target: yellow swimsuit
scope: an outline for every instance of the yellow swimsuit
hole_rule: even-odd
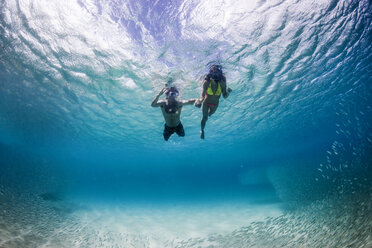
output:
[[[221,94],[221,90],[222,92],[221,88],[220,83],[216,83],[218,84],[218,87],[216,93],[214,94],[211,86],[211,82],[210,81],[209,86],[207,90],[206,95],[207,98],[207,95],[211,95],[220,96]],[[219,104],[214,104],[205,102],[206,105],[210,107],[217,107],[218,105]]]
[[[221,88],[220,83],[216,83],[218,84],[218,87],[216,92],[214,95],[211,85],[212,84],[210,81],[209,86],[207,90],[207,95],[213,95],[220,96],[221,94]]]

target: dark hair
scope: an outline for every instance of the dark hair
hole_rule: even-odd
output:
[[[206,77],[205,80],[209,81],[212,77],[214,81],[221,81],[223,80],[223,76],[222,67],[221,65],[212,65],[209,70],[209,72]]]

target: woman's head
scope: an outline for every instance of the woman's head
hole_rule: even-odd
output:
[[[206,78],[208,80],[213,79],[215,81],[221,81],[222,79],[223,74],[222,71],[222,66],[220,65],[212,65],[209,70],[209,72]]]
[[[212,65],[210,68],[209,73],[222,72],[222,66],[220,65]]]

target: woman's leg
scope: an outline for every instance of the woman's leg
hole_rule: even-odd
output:
[[[208,116],[211,116],[213,113],[214,115],[214,113],[218,107],[218,105],[211,107],[209,107],[209,112]]]
[[[204,130],[206,123],[207,122],[210,109],[211,108],[207,105],[203,103],[202,110],[203,118],[202,116],[201,125],[201,139],[204,139]]]

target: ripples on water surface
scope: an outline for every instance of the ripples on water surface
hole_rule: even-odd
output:
[[[367,247],[371,245],[371,193],[372,115],[371,2],[367,0],[356,1],[306,0],[267,1],[263,0],[239,1],[143,1],[92,1],[84,0],[48,1],[6,0],[0,3],[0,211],[0,246],[18,247],[30,245],[61,246],[92,246],[121,244],[125,247],[208,247],[270,247],[274,246],[333,247]],[[93,196],[106,198],[158,201],[160,196],[175,201],[209,199],[245,199],[284,204],[284,215],[268,214],[272,219],[238,228],[233,225],[214,231],[231,229],[229,233],[206,237],[204,232],[183,237],[186,242],[169,235],[169,241],[154,240],[144,232],[137,237],[126,229],[116,233],[110,229],[102,229],[100,235],[90,235],[101,230],[89,226],[84,218],[84,207],[66,204],[67,199]],[[229,98],[221,100],[218,110],[207,122],[205,142],[199,139],[201,110],[190,106],[184,108],[182,118],[186,133],[186,138],[172,137],[168,143],[162,140],[163,119],[159,110],[150,107],[150,102],[168,79],[173,78],[184,100],[200,96],[202,80],[212,63],[221,63],[232,91]],[[59,237],[47,223],[32,215],[32,210],[58,224],[63,235]],[[106,219],[104,210],[90,215]],[[62,243],[63,237],[70,237],[72,243]],[[234,208],[226,207],[226,213],[234,213]],[[74,225],[79,226],[74,235]],[[85,243],[80,237],[86,235]]]

